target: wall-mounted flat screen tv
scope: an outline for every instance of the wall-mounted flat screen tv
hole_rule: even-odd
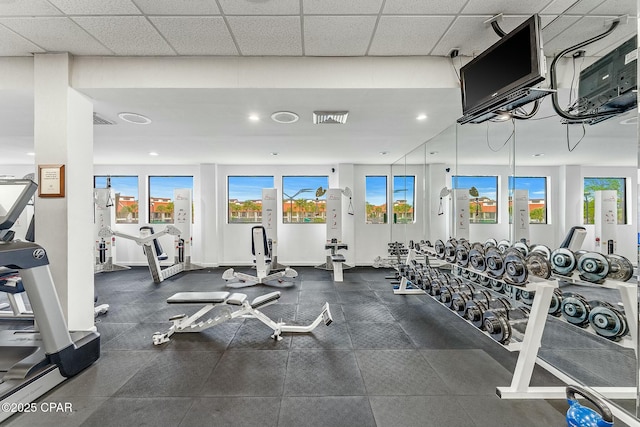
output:
[[[538,15],[533,15],[511,32],[507,34],[478,56],[462,67],[460,72],[462,93],[463,115],[468,116],[481,114],[494,108],[499,108],[505,103],[511,103],[517,96],[516,92],[524,88],[528,88],[544,80],[546,72],[540,32],[540,19]]]

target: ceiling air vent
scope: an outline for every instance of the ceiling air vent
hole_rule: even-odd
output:
[[[113,125],[116,123],[102,117],[98,114],[94,112],[93,115],[93,124],[96,125]]]
[[[314,111],[313,116],[313,120],[314,124],[345,124],[347,120],[348,115],[348,111]]]

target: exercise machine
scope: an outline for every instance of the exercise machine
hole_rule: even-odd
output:
[[[294,278],[299,274],[294,269],[287,267],[283,270],[271,273],[271,256],[269,244],[264,226],[255,226],[251,228],[252,238],[252,253],[255,257],[254,261],[256,266],[256,275],[237,272],[232,268],[225,270],[222,276],[223,280],[230,281],[238,278],[241,283],[231,283],[226,286],[236,288],[252,286],[258,284],[275,285],[269,282],[276,280],[282,282],[283,277]]]
[[[618,210],[617,203],[617,191],[613,190],[599,190],[595,192],[595,211],[594,215],[595,233],[595,250],[606,255],[615,253],[617,237],[616,235],[617,229]]]
[[[278,224],[277,215],[278,210],[277,209],[278,202],[277,189],[273,188],[266,189],[262,189],[262,225],[265,229],[266,234],[270,249],[271,256],[270,257],[271,261],[270,270],[274,272],[284,270],[288,267],[278,263],[277,255],[278,237],[278,233],[277,228]]]
[[[110,177],[107,177],[107,188],[94,188],[93,192],[94,196],[95,219],[94,223],[95,237],[95,262],[94,271],[97,273],[127,270],[129,267],[115,263],[116,253],[116,241],[115,236],[100,237],[100,230],[105,227],[114,227],[114,216],[115,208],[113,195],[110,182]]]
[[[348,244],[342,241],[342,196],[348,197],[350,203],[348,213],[353,216],[351,203],[352,197],[351,188],[347,187],[344,190],[339,188],[331,188],[327,189],[326,212],[327,212],[326,225],[327,229],[326,236],[325,250],[329,251],[325,263],[317,266],[315,268],[331,271],[333,272],[333,278],[335,282],[343,282],[343,270],[354,267],[347,264],[345,256],[337,251],[344,250],[348,250]]]
[[[288,325],[282,322],[277,322],[273,320],[259,310],[277,302],[281,295],[279,291],[261,295],[249,302],[246,294],[223,292],[183,292],[175,294],[167,299],[168,304],[207,304],[194,314],[190,316],[183,314],[170,318],[172,325],[166,333],[157,332],[153,336],[153,344],[158,345],[168,342],[174,333],[200,332],[229,320],[239,318],[256,318],[273,330],[272,338],[278,341],[282,339],[281,333],[310,333],[322,322],[328,327],[333,321],[328,302],[324,304],[321,312],[311,324],[304,326]],[[214,308],[218,308],[216,316],[205,320],[200,320]]]
[[[179,262],[163,269],[159,262],[168,258],[163,251],[158,239],[160,237],[168,234],[179,238],[181,231],[176,227],[172,225],[167,225],[162,231],[155,233],[153,227],[148,226],[144,226],[140,228],[141,233],[139,237],[113,230],[109,227],[103,227],[98,234],[102,238],[111,238],[111,236],[121,237],[127,239],[132,240],[142,247],[147,259],[150,272],[155,283],[158,284],[166,279],[189,269],[189,267],[185,261]]]
[[[35,321],[40,331],[10,330],[0,331],[0,403],[4,408],[6,404],[26,405],[49,391],[68,378],[77,374],[97,360],[100,355],[100,334],[93,331],[69,332],[50,271],[46,250],[33,242],[9,241],[0,241],[0,267],[8,267],[17,270],[32,307]],[[36,190],[37,186],[32,180],[0,180],[0,186],[7,192],[11,192],[15,200],[9,209],[0,213],[0,232],[9,230]],[[12,411],[0,411],[0,423],[13,415]]]
[[[4,303],[0,303],[0,319],[33,319],[33,312],[27,308],[23,296],[25,290],[17,270],[13,269],[0,268],[0,292],[5,292],[8,302]]]
[[[525,189],[513,189],[513,204],[512,213],[513,217],[512,224],[513,229],[512,234],[514,242],[529,242],[530,238],[530,227],[529,204],[529,191]]]

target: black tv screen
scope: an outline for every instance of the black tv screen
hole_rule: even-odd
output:
[[[545,71],[543,67],[539,19],[538,15],[534,15],[460,69],[463,109],[463,114],[470,114],[490,108],[494,103],[498,103],[507,95],[518,89],[532,86],[544,80]]]

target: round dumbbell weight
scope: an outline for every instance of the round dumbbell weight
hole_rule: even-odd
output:
[[[469,255],[470,245],[468,241],[464,240],[459,243],[456,247],[455,252],[455,260],[457,265],[463,267],[467,267],[469,263]]]
[[[488,310],[483,314],[483,328],[489,335],[494,340],[502,344],[508,344],[515,333],[522,335],[526,328],[526,323],[529,317],[529,309],[525,307],[518,307],[504,312]]]
[[[487,274],[493,278],[500,278],[503,276],[505,267],[503,254],[495,247],[490,247],[485,252],[485,260],[486,270]]]
[[[521,290],[515,287],[509,283],[505,283],[504,286],[504,294],[513,299],[519,299],[519,297]]]
[[[586,327],[589,322],[589,316],[591,309],[591,307],[586,299],[582,295],[575,293],[565,293],[562,297],[562,303],[561,308],[562,316],[570,323],[580,327]]]
[[[492,299],[491,293],[489,291],[481,289],[483,290],[477,290],[473,292],[458,292],[453,295],[451,310],[460,316],[464,318],[466,312],[467,306],[468,301],[478,301],[486,303]]]
[[[530,252],[528,256],[525,259],[526,267],[529,274],[545,279],[551,278],[552,271],[552,267],[550,261],[540,252]]]
[[[483,329],[483,316],[486,311],[491,310],[495,312],[505,312],[512,308],[510,303],[504,296],[499,298],[496,298],[484,300],[470,300],[466,302],[464,316],[467,320],[479,329]]]
[[[558,275],[569,276],[576,266],[576,260],[575,256],[573,252],[566,248],[558,248],[551,253],[550,261],[552,266],[552,271]]]
[[[530,251],[531,254],[531,252],[535,252],[543,254],[547,260],[550,260],[551,255],[551,251],[549,247],[545,245],[533,245]]]
[[[526,283],[528,278],[528,272],[525,261],[520,253],[513,251],[506,254],[504,261],[505,267],[505,272],[503,276],[504,281],[512,285],[522,285]]]
[[[443,241],[439,239],[435,241],[434,248],[434,252],[437,259],[439,259],[443,260],[445,257],[445,245]]]
[[[458,244],[457,240],[453,238],[450,238],[445,244],[444,254],[444,258],[446,262],[453,263],[456,261],[456,248]]]
[[[495,247],[497,246],[497,242],[495,239],[491,238],[490,238],[486,240],[483,245],[484,248],[487,249],[490,247]]]
[[[616,341],[620,339],[629,332],[627,321],[624,312],[607,302],[601,301],[590,301],[591,309],[589,316],[589,323],[597,334],[611,340]]]
[[[561,289],[555,288],[551,298],[550,306],[548,312],[548,314],[558,317],[562,314],[562,307],[563,295]]]
[[[583,280],[594,283],[603,283],[609,272],[609,263],[605,256],[596,252],[588,252],[580,257],[576,264],[579,272],[579,277]]]
[[[523,242],[515,242],[511,248],[518,250],[522,255],[524,257],[526,257],[529,253],[529,247]]]
[[[606,258],[609,264],[609,271],[607,277],[608,279],[625,282],[633,277],[633,266],[631,262],[625,257],[620,255],[615,254],[611,254],[606,256]]]
[[[481,272],[485,271],[486,267],[484,255],[484,249],[477,244],[470,249],[469,254],[469,264],[470,268],[477,272]]]
[[[526,305],[530,306],[533,304],[533,300],[535,296],[535,291],[520,290],[520,291],[517,297],[520,301]]]
[[[459,293],[467,293],[471,294],[475,289],[473,285],[469,284],[457,284],[455,285],[451,285],[443,286],[440,293],[439,297],[439,301],[445,305],[446,307],[451,308],[451,304],[453,295]]]
[[[448,285],[448,283],[443,283],[442,279],[440,278],[435,278],[431,280],[431,287],[429,293],[430,295],[436,299],[439,299],[439,297],[441,290],[444,286]]]
[[[504,282],[501,281],[496,279],[490,279],[489,284],[490,288],[495,292],[504,293]]]
[[[503,239],[498,242],[496,246],[501,253],[505,253],[511,246],[510,242],[507,240]]]
[[[479,281],[479,277],[480,277],[478,273],[474,271],[469,271],[468,275],[468,279],[473,282],[477,283]]]
[[[477,283],[485,287],[490,288],[490,282],[491,278],[485,275],[482,275],[478,274]]]

